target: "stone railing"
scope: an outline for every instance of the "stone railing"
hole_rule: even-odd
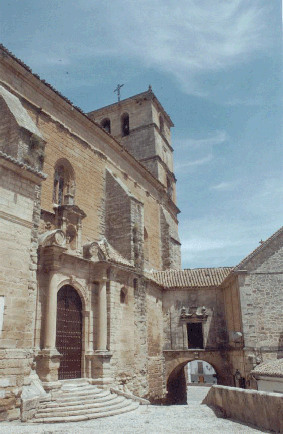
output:
[[[283,433],[283,394],[277,393],[272,393],[253,390],[249,390],[232,387],[222,386],[212,386],[202,404],[204,404],[221,410],[223,417],[234,419],[242,422],[251,424],[257,427],[277,432]]]

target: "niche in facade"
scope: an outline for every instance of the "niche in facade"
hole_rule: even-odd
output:
[[[122,304],[126,304],[127,302],[127,290],[124,286],[122,289],[121,287],[120,296],[120,303]]]
[[[74,203],[75,185],[75,180],[74,171],[70,163],[65,159],[60,159],[56,164],[54,174],[53,197],[53,203],[59,205],[71,205]]]
[[[121,118],[121,132],[123,137],[126,136],[128,136],[130,132],[129,125],[129,115],[126,113],[124,113]]]
[[[76,229],[73,225],[69,224],[67,227],[66,232],[66,238],[67,244],[71,250],[76,250],[77,246],[77,233]]]

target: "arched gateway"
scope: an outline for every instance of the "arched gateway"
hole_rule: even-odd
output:
[[[62,356],[58,375],[59,380],[62,379],[81,378],[82,340],[82,304],[80,296],[74,288],[69,285],[65,285],[57,292],[57,317],[56,340],[56,348]]]

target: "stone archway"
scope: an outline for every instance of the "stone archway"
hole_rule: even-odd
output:
[[[189,351],[165,351],[166,381],[168,394],[167,395],[167,402],[170,404],[182,404],[186,403],[187,399],[186,381],[184,368],[187,363],[197,359],[207,362],[213,367],[216,372],[217,384],[228,385],[228,386],[233,385],[233,376],[232,376],[227,354],[219,351]]]
[[[65,285],[57,292],[57,310],[56,333],[56,348],[62,356],[58,373],[58,380],[64,379],[79,378],[81,377],[82,358],[82,301],[77,291],[70,285]]]

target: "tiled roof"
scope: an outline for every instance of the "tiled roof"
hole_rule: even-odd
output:
[[[230,273],[233,269],[233,267],[223,267],[219,268],[203,268],[191,269],[177,270],[155,271],[151,273],[154,281],[158,282],[161,286],[169,288],[208,287],[212,287],[219,286]]]
[[[283,358],[281,359],[276,360],[269,362],[265,362],[260,364],[254,369],[250,372],[254,375],[259,375],[273,377],[283,377]]]

